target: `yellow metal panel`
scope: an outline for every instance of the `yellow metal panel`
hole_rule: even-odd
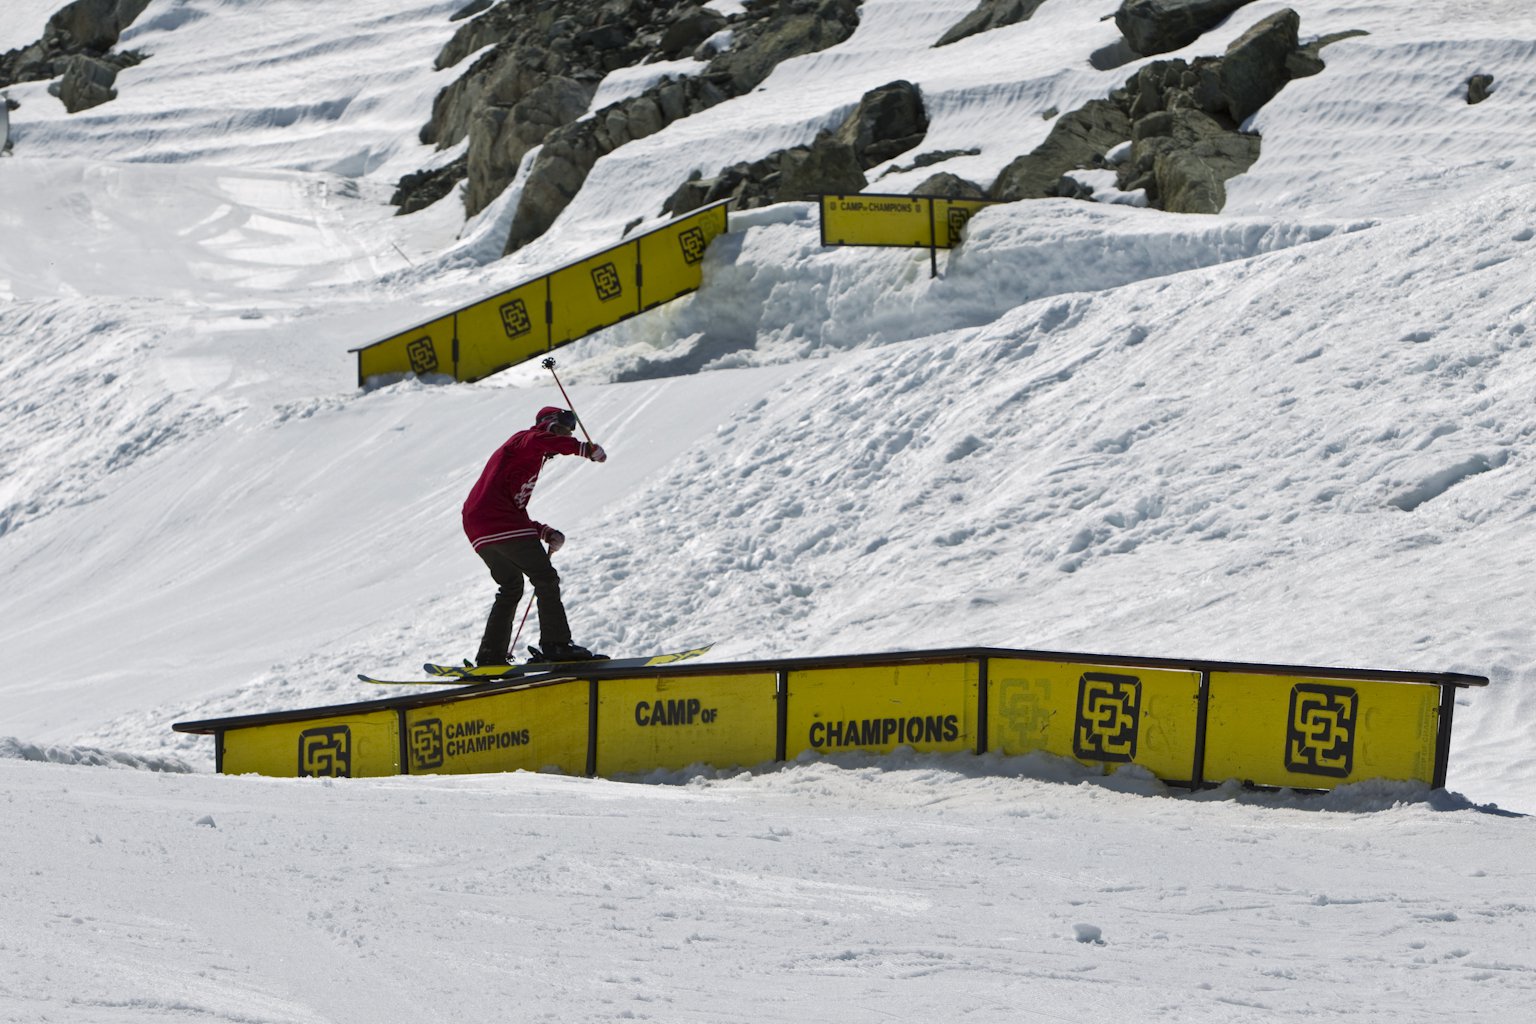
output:
[[[726,206],[718,205],[681,219],[637,238],[642,282],[640,300],[641,308],[646,309],[699,288],[702,283],[702,266],[707,246],[715,237],[727,230]]]
[[[223,734],[222,771],[226,774],[253,773],[277,777],[373,777],[399,774],[399,716],[393,709],[363,714],[278,723],[226,730]]]
[[[934,228],[937,248],[953,248],[963,240],[963,231],[970,218],[979,210],[990,205],[995,205],[995,201],[964,199],[934,198]]]
[[[776,676],[772,672],[740,675],[663,677],[646,679],[605,680],[599,683],[597,767],[598,775],[681,768],[698,762],[719,767],[759,764],[775,759],[777,739]]]
[[[1335,680],[1263,674],[1213,673],[1211,677],[1206,746],[1205,779],[1214,783],[1233,778],[1260,785],[1323,789],[1365,779],[1433,781],[1440,695],[1438,685],[1368,680]]]
[[[931,247],[934,228],[929,200],[917,197],[867,194],[823,196],[821,202],[822,240],[825,245],[849,245]]]
[[[1104,766],[1132,763],[1145,767],[1161,779],[1180,782],[1193,780],[1196,751],[1200,673],[1192,671],[994,658],[988,662],[989,750],[1009,755],[1042,751]]]
[[[436,374],[454,375],[453,349],[454,319],[451,314],[358,349],[360,381],[366,382],[371,378],[393,375],[414,374],[421,376]]]
[[[550,348],[546,308],[547,288],[546,279],[542,277],[468,307],[459,314],[460,357],[458,379],[466,381],[477,380],[546,351]]]
[[[585,774],[587,764],[589,684],[582,680],[409,709],[406,714],[408,769],[411,774],[440,774],[553,770],[571,774]]]
[[[561,344],[615,323],[640,311],[637,277],[638,249],[632,240],[555,271],[548,276],[554,323],[550,327],[552,344]]]
[[[978,714],[978,665],[972,661],[874,667],[841,667],[790,672],[786,756],[790,760],[806,750],[828,753],[848,750],[887,753],[904,744],[923,752],[951,752],[971,750],[975,748]]]

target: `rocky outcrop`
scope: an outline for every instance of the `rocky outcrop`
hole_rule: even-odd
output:
[[[440,52],[434,65],[441,70],[456,66],[472,54],[484,51],[461,76],[436,96],[431,117],[420,133],[422,140],[444,150],[468,139],[467,160],[448,165],[469,180],[464,195],[466,213],[473,216],[495,199],[513,179],[524,156],[556,130],[585,115],[600,80],[610,72],[662,54],[667,45],[677,46],[710,25],[724,25],[724,17],[690,5],[676,7],[650,0],[614,0],[595,11],[580,0],[559,0],[538,4],[506,0],[475,11],[468,7],[455,16],[465,21]],[[432,195],[443,196],[441,170],[428,175],[407,175],[396,188],[402,213],[421,208]]]
[[[1467,101],[1468,105],[1481,103],[1491,95],[1494,76],[1486,74],[1478,74],[1471,77],[1467,82]]]
[[[1114,16],[1115,23],[1132,50],[1144,57],[1164,53],[1184,48],[1252,0],[1124,0]]]
[[[0,56],[0,87],[22,82],[61,79],[51,85],[48,92],[62,99],[70,113],[83,110],[116,97],[113,85],[118,70],[139,63],[144,55],[133,52],[111,53],[122,33],[147,7],[149,0],[76,0],[56,12],[46,23],[41,40]]]
[[[926,136],[929,124],[921,93],[912,83],[900,80],[867,92],[853,112],[834,133],[837,139],[851,146],[862,169],[867,170],[919,145]]]
[[[64,62],[64,72],[59,81],[50,84],[48,91],[62,101],[67,111],[74,113],[97,106],[116,98],[117,92],[113,86],[119,69],[115,64],[81,54],[69,56]]]
[[[666,80],[641,95],[598,111],[593,117],[560,128],[547,136],[520,194],[504,251],[509,254],[541,236],[575,195],[598,159],[629,141],[648,136],[679,119],[755,89],[781,61],[830,46],[847,38],[859,22],[857,0],[781,0],[775,5],[765,1],[749,5],[742,21],[732,23],[732,49],[712,58],[700,75]]]
[[[744,11],[728,18],[694,0],[612,0],[596,9],[584,0],[548,0],[540,4],[507,0],[491,5],[479,0],[455,17],[467,19],[436,59],[439,69],[455,66],[474,53],[481,53],[470,68],[436,98],[431,119],[421,132],[422,140],[444,149],[468,140],[466,160],[436,171],[405,176],[395,194],[402,213],[446,196],[456,182],[447,177],[460,172],[467,213],[476,214],[506,190],[529,151],[542,146],[522,190],[505,249],[511,252],[542,234],[574,196],[597,160],[617,146],[653,133],[673,122],[755,88],[782,60],[845,40],[858,21],[858,0],[748,0]],[[598,83],[611,71],[655,60],[690,58],[708,63],[699,75],[666,78],[646,92],[586,116]],[[721,53],[722,30],[729,27],[730,48]]]
[[[1083,107],[1059,117],[1044,142],[1028,154],[1017,158],[1004,168],[988,190],[990,198],[1007,201],[1056,195],[1057,184],[1067,171],[1083,167],[1102,166],[1104,153],[1127,139],[1131,132],[1131,121],[1122,105],[1110,100],[1092,100]]]
[[[982,0],[979,6],[945,33],[934,45],[944,46],[979,33],[1015,24],[1029,19],[1045,0]]]
[[[1130,154],[1116,166],[1118,188],[1125,191],[1145,190],[1150,205],[1173,212],[1217,213],[1226,203],[1225,181],[1246,171],[1259,157],[1260,138],[1239,128],[1294,77],[1317,72],[1323,66],[1315,48],[1298,48],[1299,16],[1288,8],[1258,22],[1232,43],[1221,57],[1153,61],[1143,67],[1107,100],[1094,101],[1059,118],[1043,144],[1009,164],[988,189],[989,197],[1002,200],[1088,194],[1084,186],[1062,178],[1074,169],[1107,167],[1106,154],[1129,140]]]
[[[987,199],[986,191],[976,183],[947,172],[942,172],[931,176],[911,190],[910,194],[918,196],[939,196],[952,198]]]
[[[722,200],[730,200],[732,210],[749,209],[780,202],[811,200],[820,195],[858,192],[867,186],[866,170],[920,144],[929,124],[920,91],[908,81],[897,81],[870,91],[835,130],[821,133],[809,146],[792,147],[755,162],[734,164],[706,180],[697,173],[681,186],[663,205],[663,212],[679,214]]]
[[[663,212],[678,215],[723,200],[729,200],[731,210],[746,210],[788,201],[810,201],[823,194],[856,193],[868,184],[853,147],[824,131],[809,145],[782,150],[760,160],[735,164],[706,180],[696,174],[676,190],[663,205]]]

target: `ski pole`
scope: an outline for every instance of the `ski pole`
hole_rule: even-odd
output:
[[[534,603],[534,595],[530,594],[529,600],[507,653],[507,665],[516,665],[515,651],[522,632]]]
[[[591,444],[592,440],[585,428],[584,423],[574,410],[574,406],[555,371],[556,363],[555,357],[551,356],[544,359],[541,363],[542,367],[550,371],[566,402],[567,406],[577,418],[577,422],[587,442]]]

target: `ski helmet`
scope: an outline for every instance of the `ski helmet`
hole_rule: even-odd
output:
[[[557,423],[569,430],[574,430],[577,424],[576,416],[572,410],[549,406],[541,409],[536,416],[535,426],[545,426],[552,422]]]

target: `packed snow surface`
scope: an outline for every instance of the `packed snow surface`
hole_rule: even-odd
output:
[[[489,451],[560,395],[536,364],[466,387],[411,380],[363,391],[348,350],[613,243],[688,177],[815,138],[873,88],[900,77],[920,85],[933,123],[921,151],[979,149],[922,171],[875,167],[870,190],[901,191],[942,169],[985,183],[1049,132],[1047,114],[1107,94],[1140,64],[1096,69],[1117,40],[1109,3],[1048,0],[1028,22],[932,48],[969,7],[932,0],[867,0],[847,42],[782,64],[760,88],[605,157],[550,234],[507,259],[499,255],[519,185],[467,224],[456,196],[403,219],[386,202],[400,175],[453,158],[417,141],[435,95],[466,67],[432,70],[461,1],[379,0],[335,23],[304,0],[153,0],[120,44],[144,53],[108,104],[69,116],[40,82],[10,87],[13,155],[0,160],[0,614],[6,625],[0,684],[0,1021],[742,1020],[1527,1021],[1536,998],[1536,833],[1536,540],[1536,381],[1535,14],[1525,0],[1295,1],[1304,40],[1362,30],[1323,48],[1324,73],[1294,82],[1251,120],[1264,150],[1217,217],[1175,216],[1125,203],[1040,200],[987,209],[931,279],[927,252],[821,248],[814,208],[790,203],[738,216],[711,249],[701,292],[561,350],[561,375],[608,463],[552,462],[532,507],[571,538],[558,557],[578,642],[624,654],[716,641],[721,660],[975,645],[1474,673],[1492,685],[1459,693],[1447,790],[1380,782],[1317,795],[1171,791],[1138,769],[1107,776],[1046,757],[844,757],[593,781],[532,774],[324,781],[215,776],[211,739],[171,732],[170,722],[376,698],[355,676],[472,655],[492,588],[458,528],[458,507]],[[1283,4],[1258,0],[1174,57],[1213,54]],[[34,41],[54,6],[22,0],[0,19],[0,51]],[[597,104],[642,89],[656,70],[629,69],[603,84]],[[1493,74],[1491,98],[1467,105],[1466,78]]]

